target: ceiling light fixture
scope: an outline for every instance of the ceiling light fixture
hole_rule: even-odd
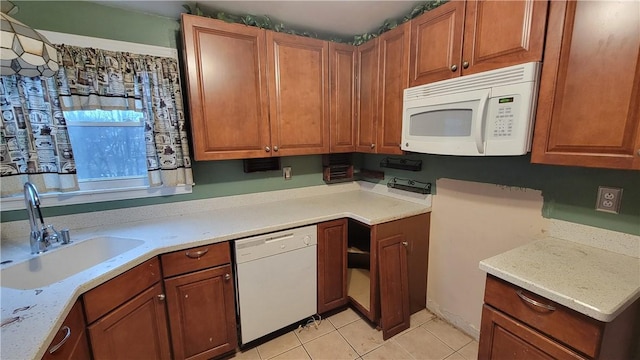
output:
[[[49,77],[54,75],[58,71],[57,54],[56,50],[46,38],[33,29],[16,20],[4,13],[0,13],[1,21],[0,45],[1,75],[11,75],[16,74],[31,77],[40,76]]]

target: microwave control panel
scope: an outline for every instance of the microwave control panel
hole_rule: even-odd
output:
[[[519,96],[515,95],[513,96],[508,96],[492,98],[490,100],[491,104],[490,105],[491,113],[489,119],[491,119],[489,129],[489,136],[496,139],[507,139],[512,137],[517,130],[516,127],[517,119],[519,111]]]

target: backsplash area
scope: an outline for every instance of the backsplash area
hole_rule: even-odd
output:
[[[379,185],[362,182],[350,182],[331,185],[321,185],[295,189],[281,190],[239,195],[235,195],[173,203],[151,205],[114,210],[108,210],[68,215],[54,216],[45,218],[48,224],[52,224],[58,229],[69,228],[73,238],[73,231],[88,228],[120,224],[172,216],[187,216],[191,214],[252,204],[259,204],[290,199],[294,199],[350,191],[363,190],[431,206],[431,195],[423,195],[390,189],[383,185]],[[16,239],[26,239],[29,232],[29,225],[27,220],[16,220],[18,221],[2,222],[1,227],[1,241],[12,241]]]
[[[395,176],[429,182],[435,185],[437,179],[446,178],[541,190],[543,200],[541,216],[640,236],[640,171],[611,170],[530,164],[530,156],[478,158],[414,154],[405,155],[403,159],[417,159],[423,161],[422,172],[410,172],[379,167],[384,155],[355,154],[354,159],[361,168],[385,171],[387,178],[382,184]],[[138,207],[168,203],[176,204],[195,200],[288,189],[295,189],[323,185],[321,155],[282,157],[282,166],[292,166],[293,179],[285,182],[280,171],[244,174],[241,160],[193,162],[195,186],[192,194],[167,197],[138,199],[50,208],[45,209],[44,215],[48,217]],[[123,10],[90,2],[77,2],[15,1],[20,10],[15,17],[33,28],[145,44],[177,48],[179,33],[179,22],[172,19]],[[597,189],[599,185],[624,188],[621,213],[617,215],[595,211]],[[2,222],[26,219],[25,211],[2,211]],[[434,195],[439,192],[434,185]],[[91,19],[90,26],[86,19]]]
[[[552,237],[570,241],[590,246],[633,257],[640,258],[640,236],[623,233],[560,220],[552,219],[550,223],[549,234]]]

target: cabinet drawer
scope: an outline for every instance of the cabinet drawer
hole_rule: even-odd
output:
[[[84,359],[89,358],[90,352],[86,335],[82,305],[81,301],[77,301],[72,308],[42,359],[44,360],[65,359]]]
[[[230,251],[228,242],[213,244],[200,247],[177,251],[167,254],[161,255],[161,262],[165,278],[177,275],[195,271],[217,266],[230,263]]]
[[[598,352],[603,329],[603,323],[565,307],[543,297],[531,293],[512,284],[488,275],[485,290],[485,302],[495,308],[512,316],[522,322],[591,357],[595,357]]]
[[[86,315],[88,324],[93,322],[107,313],[151,286],[155,283],[161,280],[160,264],[157,257],[155,257],[147,261],[120,275],[97,287],[89,291],[83,295]]]

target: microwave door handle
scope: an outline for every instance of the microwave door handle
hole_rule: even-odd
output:
[[[484,122],[486,106],[489,96],[489,91],[486,91],[480,99],[480,103],[478,107],[478,111],[475,123],[474,136],[478,152],[482,155],[484,152],[484,145],[483,134]]]

